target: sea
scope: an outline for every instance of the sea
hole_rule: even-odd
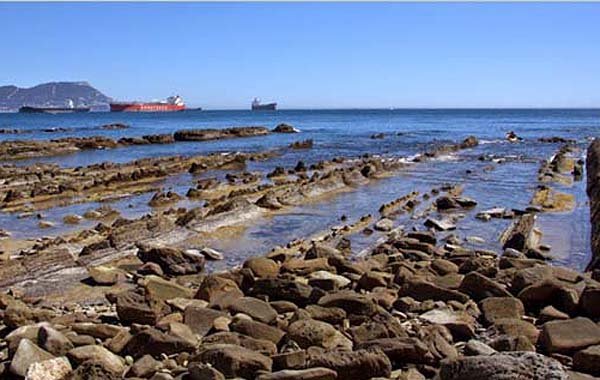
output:
[[[233,232],[228,239],[221,235],[208,242],[211,246],[224,252],[226,258],[215,267],[237,265],[248,256],[262,253],[297,238],[309,237],[318,232],[340,224],[342,215],[350,221],[368,213],[377,216],[379,206],[412,191],[427,192],[433,187],[448,184],[462,184],[465,195],[478,201],[477,209],[466,213],[455,234],[475,248],[499,250],[498,236],[511,221],[502,219],[483,222],[474,217],[476,212],[496,207],[522,209],[527,207],[537,186],[537,172],[542,161],[550,158],[560,145],[540,142],[540,138],[556,136],[575,140],[582,160],[590,140],[600,134],[600,109],[391,109],[361,110],[281,110],[270,112],[235,111],[188,111],[173,113],[115,113],[105,112],[51,115],[8,113],[0,114],[0,129],[20,129],[21,134],[0,134],[0,140],[31,139],[52,139],[70,136],[106,136],[114,139],[152,134],[171,133],[183,129],[264,126],[272,128],[281,123],[291,124],[301,132],[206,142],[185,142],[163,145],[145,145],[103,150],[92,150],[66,155],[6,162],[1,164],[27,165],[37,162],[50,162],[65,167],[77,167],[103,162],[125,162],[141,158],[174,155],[192,155],[236,151],[245,152],[280,149],[283,155],[266,161],[249,163],[247,171],[269,171],[277,166],[292,167],[299,161],[309,164],[336,157],[357,157],[367,154],[389,157],[404,157],[408,163],[411,157],[438,144],[460,141],[470,135],[476,136],[481,143],[475,148],[439,157],[427,163],[411,164],[394,176],[372,182],[365,186],[324,199],[320,199],[273,216],[261,218]],[[559,190],[576,195],[577,203],[574,211],[563,213],[540,213],[536,223],[556,262],[581,270],[589,259],[589,212],[584,180],[568,185],[551,185]],[[40,230],[36,218],[20,218],[17,214],[0,213],[0,228],[10,231],[14,239],[32,239],[93,226],[92,221],[73,226],[62,223],[62,217],[68,214],[80,214],[101,204],[86,203],[41,211],[44,218],[55,223],[55,228]],[[138,217],[153,211],[147,204],[152,194],[143,194],[112,201],[111,206],[119,210],[124,217]],[[184,195],[198,178],[186,173],[168,178],[160,185]],[[352,240],[353,251],[357,256],[382,236],[357,234]],[[423,229],[419,223],[407,215],[394,221],[406,229]],[[315,147],[309,150],[286,149],[291,142],[312,139]],[[106,130],[99,127],[111,123],[125,123],[130,128],[119,130]],[[504,139],[507,131],[514,131],[523,140],[515,144]],[[225,176],[225,172],[209,172],[205,176]],[[192,207],[197,204],[186,200],[182,206]],[[372,138],[377,134],[383,134],[383,138]]]

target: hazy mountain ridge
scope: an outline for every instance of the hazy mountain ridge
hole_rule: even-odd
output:
[[[42,107],[63,107],[69,105],[69,100],[72,100],[75,106],[96,106],[105,105],[113,100],[86,82],[52,82],[37,85],[29,88],[20,88],[14,85],[0,86],[0,109],[11,110],[15,110],[24,105]]]

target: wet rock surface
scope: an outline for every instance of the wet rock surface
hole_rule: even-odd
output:
[[[600,310],[596,306],[600,285],[590,273],[579,273],[544,260],[534,230],[536,210],[515,213],[500,241],[505,251],[477,249],[473,241],[456,237],[466,219],[460,215],[478,207],[477,200],[462,196],[458,187],[442,186],[426,194],[409,193],[379,207],[380,218],[369,215],[331,228],[307,239],[298,239],[225,270],[208,272],[207,260],[228,257],[194,241],[202,233],[213,234],[261,215],[285,212],[300,204],[368,184],[403,168],[404,162],[374,156],[303,164],[280,172],[281,181],[264,184],[251,174],[236,173],[225,180],[199,181],[196,195],[207,202],[202,207],[161,209],[134,220],[118,216],[79,233],[41,241],[12,260],[0,261],[0,314],[1,318],[0,357],[2,376],[50,376],[53,372],[76,379],[96,378],[321,379],[570,379],[574,372],[597,376]],[[138,168],[201,173],[209,167],[223,168],[261,155],[219,155],[200,158],[154,159]],[[4,192],[5,208],[16,207],[20,199],[35,200],[36,196],[14,182]],[[122,172],[133,166],[108,164],[100,170],[116,175],[119,186],[161,175],[133,174],[128,180]],[[428,152],[421,160],[475,146],[478,140],[472,138]],[[359,254],[348,237],[367,231],[377,236]],[[163,191],[153,197],[157,205],[168,206],[174,197]],[[398,225],[397,216],[406,213],[415,223],[411,229]],[[83,216],[100,220],[112,211],[103,209]],[[425,223],[430,219],[451,221],[456,232],[438,223]],[[45,166],[57,176],[68,176],[69,170]],[[86,166],[77,175],[83,178],[93,170]],[[19,169],[3,168],[18,178]],[[98,183],[105,177],[94,172]]]

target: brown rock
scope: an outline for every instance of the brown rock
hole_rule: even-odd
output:
[[[28,339],[21,339],[17,349],[11,361],[9,370],[13,374],[23,377],[26,375],[27,371],[32,364],[55,358],[54,356],[48,352],[40,348]]]
[[[220,307],[225,308],[232,304],[236,300],[244,296],[244,295],[235,282],[229,279],[215,275],[209,275],[202,282],[194,298],[208,301],[210,305],[220,306]]]
[[[569,313],[576,312],[579,299],[577,291],[566,286],[554,280],[543,280],[523,289],[517,296],[523,303],[527,309],[534,309],[538,310],[548,305],[554,306],[560,310]]]
[[[313,291],[312,287],[290,279],[275,278],[273,279],[258,279],[254,284],[250,292],[251,295],[256,296],[267,296],[270,301],[289,301],[301,307],[306,305],[310,300]]]
[[[203,307],[189,306],[185,308],[184,315],[184,323],[196,334],[200,336],[204,336],[213,328],[215,319],[227,315],[226,313],[216,310]]]
[[[337,372],[339,379],[365,380],[377,377],[389,377],[391,373],[391,364],[384,352],[378,349],[372,350],[342,351],[338,350],[321,352],[310,356],[309,361],[309,367],[323,367],[331,369]]]
[[[94,283],[100,285],[112,285],[116,284],[119,280],[120,275],[120,271],[114,268],[103,266],[97,266],[88,269],[89,274]]]
[[[573,357],[573,368],[577,371],[586,373],[590,374],[594,376],[600,376],[600,345],[595,345],[582,350],[575,353]]]
[[[150,325],[154,325],[163,314],[164,312],[162,305],[146,301],[144,296],[131,292],[126,292],[128,293],[118,294],[116,301],[116,309],[120,320],[126,323],[136,323]]]
[[[157,276],[150,275],[145,277],[141,283],[145,289],[147,295],[150,299],[161,302],[172,299],[181,298],[192,298],[195,293],[191,290],[172,281],[169,281]]]
[[[254,379],[259,371],[271,371],[272,363],[271,359],[259,353],[238,346],[226,344],[216,344],[205,348],[191,358],[189,362],[194,362],[198,361],[210,364],[228,378],[237,377],[242,377],[248,379]]]
[[[402,287],[401,294],[403,296],[408,296],[413,298],[418,301],[433,300],[445,301],[446,302],[453,300],[463,303],[468,301],[469,297],[465,294],[461,292],[444,288],[423,280],[415,280],[409,282]]]
[[[145,355],[140,358],[133,364],[128,372],[127,377],[131,377],[148,378],[158,371],[162,366],[161,362],[155,360],[151,355]]]
[[[218,370],[207,364],[193,362],[188,365],[189,380],[225,380],[225,376],[220,372]]]
[[[123,359],[101,346],[97,345],[89,345],[75,348],[68,352],[67,357],[77,365],[87,361],[92,361],[99,364],[107,370],[114,373],[119,374],[123,373],[125,367]]]
[[[338,307],[350,314],[361,315],[366,315],[368,316],[373,314],[377,311],[377,307],[374,302],[364,295],[348,290],[344,290],[329,294],[328,294],[320,298],[318,302],[319,306],[332,307]]]
[[[162,247],[143,245],[138,245],[138,256],[144,263],[149,262],[153,262],[158,264],[166,275],[177,275],[194,274],[199,272],[203,269],[205,262],[203,255],[186,255],[184,251],[176,248]]]
[[[589,317],[595,319],[600,318],[600,288],[596,287],[592,287],[588,286],[584,290],[581,295],[579,303],[581,309],[584,314]]]
[[[551,321],[546,323],[542,326],[542,330],[540,340],[542,347],[549,353],[561,353],[568,354],[600,343],[600,327],[587,318],[580,317],[562,321]]]
[[[496,320],[504,318],[511,318],[520,319],[524,314],[524,307],[521,301],[513,297],[491,297],[483,300],[480,305],[480,308],[483,314],[484,321],[489,324],[493,324]]]
[[[250,320],[243,318],[235,318],[230,325],[231,330],[258,339],[265,339],[277,344],[279,343],[285,334],[283,331],[275,327],[256,321]]]
[[[347,314],[343,309],[335,307],[324,307],[317,305],[310,305],[306,307],[306,311],[310,314],[311,318],[333,324],[337,324],[342,322],[346,318]]]
[[[429,351],[427,346],[421,341],[415,338],[405,337],[400,338],[388,338],[376,339],[362,343],[357,347],[360,349],[381,349],[387,356],[394,366],[408,363],[419,364],[431,364],[433,360],[432,354]]]
[[[489,355],[464,357],[449,361],[442,362],[439,374],[439,380],[510,380],[514,379],[525,380],[569,380],[569,376],[561,364],[557,361],[539,354],[528,352],[508,352]]]
[[[230,344],[240,346],[267,356],[274,356],[277,352],[277,346],[271,341],[262,339],[258,339],[242,334],[235,332],[220,332],[206,336],[202,341],[203,344]]]
[[[271,324],[277,317],[277,312],[266,302],[253,297],[243,297],[236,300],[229,308],[231,312],[247,314],[254,319],[264,323]]]
[[[276,277],[279,272],[279,264],[273,260],[263,257],[254,257],[245,261],[243,267],[245,268],[249,268],[256,277],[261,278],[271,278]]]
[[[256,380],[333,380],[337,379],[337,373],[330,369],[316,367],[318,368],[313,368],[298,370],[283,370],[267,374],[260,375]]]
[[[434,309],[423,314],[418,318],[435,325],[442,325],[449,329],[457,339],[466,340],[475,336],[474,325],[475,321],[474,318],[464,311],[455,311],[448,309]]]
[[[298,369],[305,368],[306,364],[306,350],[299,350],[295,351],[286,352],[278,354],[271,356],[273,363],[273,370],[294,369]]]
[[[38,342],[42,348],[46,350],[52,354],[56,356],[63,356],[70,350],[74,348],[74,347],[70,340],[60,332],[48,326],[43,326],[39,328],[38,338]]]
[[[532,324],[526,321],[518,319],[510,318],[504,318],[495,320],[494,325],[494,329],[500,333],[498,334],[504,334],[513,337],[524,336],[528,338],[532,344],[536,344],[540,333],[536,327]]]
[[[150,355],[156,357],[160,356],[162,354],[169,355],[182,352],[191,352],[195,350],[195,345],[183,338],[170,334],[164,333],[153,328],[146,328],[134,335],[128,342],[124,350],[127,355],[130,355],[135,358],[139,358],[145,355]]]
[[[288,332],[287,336],[298,344],[302,348],[307,348],[313,346],[322,347],[327,349],[342,348],[352,349],[352,342],[340,333],[331,325],[325,322],[309,319],[302,319],[292,323],[288,328]]]
[[[513,297],[510,293],[499,284],[485,276],[477,272],[469,272],[463,279],[459,289],[460,291],[469,295],[474,299],[478,301],[490,297]]]

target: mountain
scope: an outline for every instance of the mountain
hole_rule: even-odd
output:
[[[105,105],[112,100],[86,82],[51,82],[42,84],[29,88],[20,88],[13,85],[5,86],[0,86],[0,110],[16,110],[24,105],[42,107],[61,107],[68,106],[71,100],[77,108],[77,106],[98,106]]]

